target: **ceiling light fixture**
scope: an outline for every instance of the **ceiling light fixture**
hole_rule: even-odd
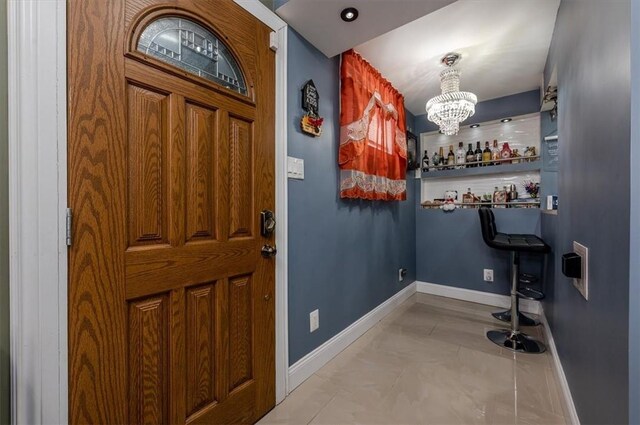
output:
[[[474,115],[477,98],[475,94],[468,92],[463,92],[459,91],[460,81],[460,71],[453,66],[460,60],[460,54],[456,53],[449,53],[442,58],[442,63],[447,67],[440,73],[441,87],[442,94],[429,100],[426,105],[426,109],[429,121],[436,123],[440,128],[441,132],[446,135],[454,135],[458,134],[459,128],[459,124]]]
[[[342,10],[340,15],[342,20],[346,22],[351,22],[355,21],[358,17],[359,13],[357,9],[353,7],[349,7]]]
[[[507,123],[512,121],[512,118],[504,118],[506,119],[502,119],[501,122],[503,123]]]
[[[480,127],[480,124],[473,124],[469,127],[473,129],[474,128],[476,128]]]

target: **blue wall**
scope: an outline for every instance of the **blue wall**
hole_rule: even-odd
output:
[[[494,293],[505,294],[509,289],[509,255],[490,248],[483,243],[477,210],[457,210],[452,213],[444,213],[438,210],[425,210],[420,208],[420,199],[416,204],[417,211],[416,226],[417,280],[432,283]],[[540,92],[536,90],[479,103],[472,122],[481,122],[538,112],[540,108]],[[536,209],[503,210],[495,209],[496,219],[500,231],[516,233],[527,233],[540,234],[540,211]],[[522,271],[540,275],[542,270],[542,259],[538,256],[522,256],[521,263]],[[437,130],[436,126],[427,121],[426,115],[419,115],[415,119],[416,134]],[[483,282],[483,268],[494,269],[494,283]],[[416,198],[420,197],[419,180],[416,180]]]
[[[475,115],[466,121],[463,125],[470,125],[474,123],[480,123],[508,117],[512,117],[540,111],[540,90],[533,90],[517,94],[480,102],[476,106],[476,111]],[[416,116],[415,125],[416,130],[415,134],[419,134],[438,130],[438,126],[428,120],[426,113],[421,115]]]
[[[563,0],[560,6],[545,75],[557,68],[559,109],[558,119],[559,157],[558,190],[560,205],[556,223],[554,257],[557,265],[562,254],[571,251],[574,240],[589,247],[589,301],[585,301],[569,280],[556,270],[554,291],[544,305],[581,423],[586,424],[620,424],[629,422],[629,338],[630,216],[630,1]],[[545,235],[554,224],[544,220],[542,231]],[[637,410],[638,398],[633,401]]]
[[[289,121],[288,144],[289,155],[305,159],[305,181],[289,180],[289,359],[292,364],[360,318],[415,279],[415,186],[412,179],[408,185],[408,201],[391,203],[348,201],[338,199],[339,171],[337,164],[339,125],[339,58],[328,59],[290,28],[288,50],[288,111]],[[323,135],[318,138],[310,138],[299,131],[301,114],[299,90],[308,79],[313,79],[320,94],[320,114],[325,118]],[[309,312],[320,309],[320,328],[313,333],[309,333]],[[403,283],[398,282],[397,273],[401,266],[410,270]]]
[[[417,251],[417,280],[437,284],[493,293],[506,294],[509,289],[509,253],[489,248],[483,241],[477,209],[459,209],[452,213],[445,213],[439,210],[418,210],[416,219]],[[494,209],[499,232],[540,234],[540,211],[536,209],[509,210],[501,209]],[[521,258],[521,271],[541,275],[542,262],[539,256],[523,256]],[[483,281],[483,268],[494,269],[494,283]]]
[[[630,163],[637,165],[631,168],[631,179],[630,197],[631,201],[630,258],[636,260],[630,261],[629,318],[629,405],[630,411],[629,422],[635,424],[640,423],[640,370],[640,261],[640,220],[640,178],[640,144],[640,1],[634,0],[631,5],[631,93],[632,97],[631,112],[631,142]]]

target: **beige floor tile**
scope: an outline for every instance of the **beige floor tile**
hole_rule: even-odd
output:
[[[323,378],[313,375],[289,395],[283,402],[264,417],[259,423],[260,425],[283,424],[308,424],[314,417],[335,395],[340,390],[339,386]]]
[[[495,308],[417,293],[327,364],[260,422],[264,424],[394,424],[398,425],[431,424],[565,424],[565,413],[559,385],[553,372],[550,353],[536,355],[513,353],[490,342],[485,335],[488,330],[509,326],[492,318],[490,314]],[[523,328],[529,334],[544,341],[541,328]]]

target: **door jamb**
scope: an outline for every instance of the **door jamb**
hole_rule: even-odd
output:
[[[12,423],[68,423],[67,258],[66,236],[67,170],[66,0],[9,0],[7,14],[8,33],[9,185],[11,413]],[[233,0],[276,32],[276,210],[278,214],[276,274],[276,403],[281,402],[288,393],[287,278],[287,127],[286,110],[287,76],[287,24],[257,0]]]

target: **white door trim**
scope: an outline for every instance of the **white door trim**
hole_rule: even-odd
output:
[[[13,424],[68,423],[67,311],[67,253],[65,237],[65,215],[67,202],[66,5],[66,0],[8,0],[9,170],[10,305],[11,407]],[[276,54],[276,202],[278,225],[276,240],[279,252],[276,263],[276,386],[277,402],[282,401],[287,393],[288,348],[287,331],[287,249],[286,110],[287,28],[285,23],[257,0],[235,0],[243,7],[275,31],[279,45]]]
[[[10,333],[12,423],[67,423],[67,256],[64,233],[66,198],[66,7],[65,1],[10,0],[8,4],[9,166],[10,274]]]

